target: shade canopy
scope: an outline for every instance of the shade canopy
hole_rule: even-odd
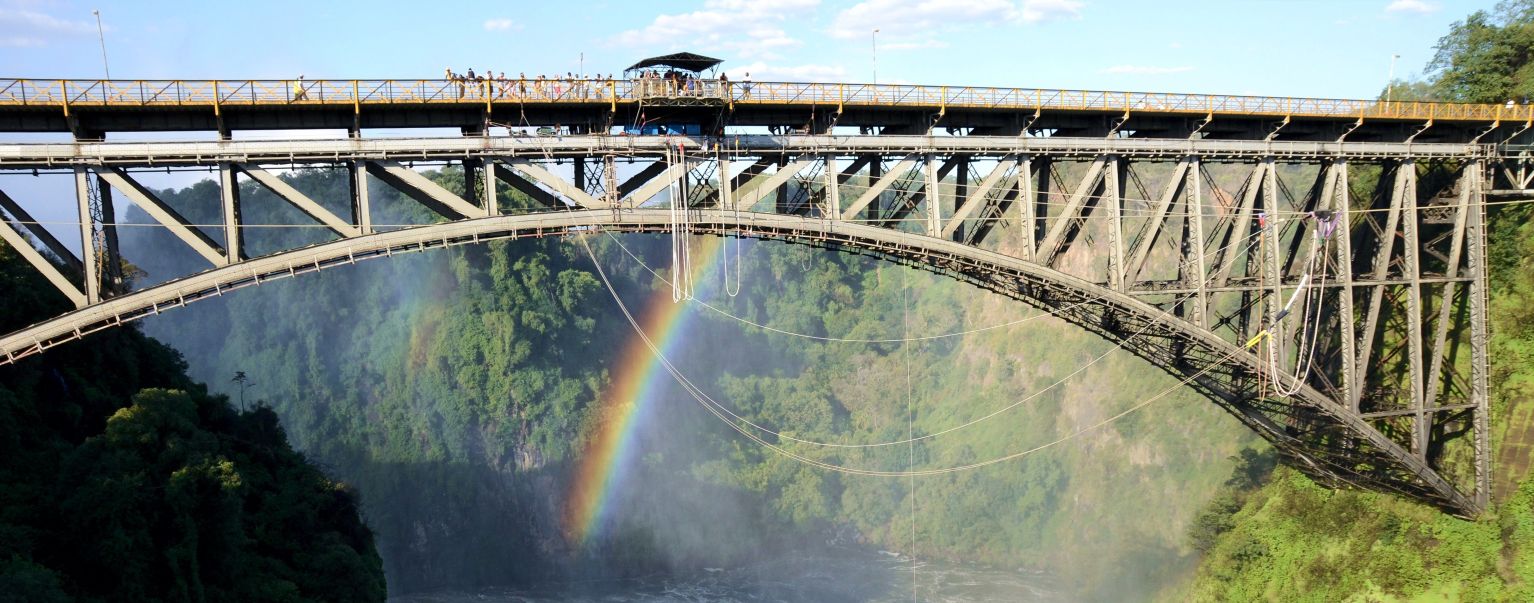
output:
[[[687,52],[682,52],[643,59],[628,68],[628,70],[634,70],[660,66],[669,67],[694,72],[701,72],[722,63],[722,60]]]

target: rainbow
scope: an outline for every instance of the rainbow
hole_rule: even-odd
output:
[[[564,528],[567,537],[572,543],[585,544],[612,511],[610,505],[614,495],[621,487],[636,458],[635,434],[645,422],[670,378],[665,368],[641,338],[634,334],[619,355],[610,386],[600,399],[597,425],[579,459],[574,481],[565,499]],[[670,287],[661,287],[651,294],[636,317],[641,327],[662,354],[671,358],[689,322],[686,302],[674,303]],[[713,269],[725,245],[719,237],[704,237],[693,255],[693,278],[699,293],[712,288],[706,277]]]

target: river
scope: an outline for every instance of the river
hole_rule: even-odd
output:
[[[855,551],[833,556],[807,556],[737,568],[706,568],[690,576],[677,574],[610,581],[563,581],[509,588],[424,593],[390,598],[391,603],[536,603],[562,601],[602,603],[735,601],[748,602],[896,602],[913,600],[939,602],[1040,602],[1069,600],[1047,574],[940,562],[918,561],[897,554]]]

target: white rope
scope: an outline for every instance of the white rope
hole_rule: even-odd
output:
[[[1285,332],[1283,325],[1296,301],[1303,295],[1305,301],[1298,315],[1300,333],[1296,348],[1295,370],[1291,377],[1291,384],[1286,388],[1275,379],[1274,393],[1282,397],[1292,396],[1302,389],[1313,368],[1315,352],[1319,341],[1319,324],[1324,298],[1324,286],[1326,278],[1326,259],[1330,250],[1330,238],[1322,245],[1323,225],[1317,217],[1311,238],[1310,253],[1306,263],[1306,269],[1297,287],[1284,307],[1274,317],[1272,330],[1281,334]],[[1281,371],[1281,358],[1288,355],[1281,350],[1285,337],[1273,337],[1268,348],[1268,361],[1270,374],[1277,376]],[[1322,260],[1319,281],[1321,285],[1310,291],[1306,288],[1312,281],[1316,272],[1316,261],[1318,257]],[[1275,246],[1279,239],[1275,237]]]
[[[785,440],[807,445],[828,448],[873,448],[893,446],[931,439],[974,426],[1025,404],[1062,385],[1125,346],[1165,319],[1178,304],[1174,303],[1151,321],[1147,322],[1142,328],[1067,375],[1019,400],[983,416],[953,427],[905,440],[858,444],[814,441],[795,437],[758,424],[735,413],[726,406],[710,398],[711,402],[732,419],[763,433]],[[688,378],[678,370],[673,368],[676,376],[684,381]],[[615,289],[608,288],[621,307],[622,301],[617,296]],[[921,340],[915,337],[898,340],[907,343]],[[663,363],[670,363],[658,350],[657,355]],[[1194,295],[1190,293],[1183,296],[1178,303]],[[1255,246],[1254,242],[1246,247],[1248,251]],[[1245,240],[1251,239],[1253,235],[1249,235]],[[1101,301],[1100,297],[1091,301]]]
[[[895,471],[871,470],[839,465],[809,458],[767,441],[733,422],[721,411],[723,407],[709,397],[683,376],[669,361],[639,325],[637,320],[622,301],[584,238],[579,238],[605,285],[636,334],[678,384],[708,411],[738,433],[775,453],[804,464],[840,473],[880,477],[904,477],[937,475],[972,470],[1021,458],[1053,447],[1114,422],[1140,410],[1178,390],[1234,357],[1240,350],[1235,350],[1190,376],[1121,412],[1046,443],[1024,450],[969,464],[936,469]]]
[[[783,335],[826,342],[872,344],[892,344],[910,341],[928,341],[968,335],[1014,326],[1041,318],[1056,317],[1060,314],[1100,300],[1095,298],[1058,307],[1019,319],[976,328],[939,334],[905,338],[859,338],[823,336],[780,329],[732,313],[695,297],[692,301],[721,316],[762,330]],[[611,231],[599,226],[595,227],[605,234],[626,255],[654,278],[668,286],[673,284],[664,275],[650,266],[626,245]],[[1254,239],[1256,235],[1248,234],[1210,252],[1216,255],[1241,243]],[[1194,260],[1190,258],[1182,262],[1184,266]],[[1247,245],[1247,250],[1256,245]]]

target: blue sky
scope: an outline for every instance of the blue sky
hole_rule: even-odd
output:
[[[445,67],[533,74],[577,72],[583,54],[587,73],[613,73],[643,57],[684,50],[720,57],[734,80],[750,70],[753,79],[868,81],[873,78],[872,30],[877,28],[879,82],[1359,98],[1376,96],[1386,81],[1393,54],[1399,54],[1397,77],[1419,75],[1450,24],[1495,0],[1265,0],[1229,1],[983,0],[705,0],[689,2],[583,1],[547,2],[343,2],[336,1],[168,2],[0,0],[0,77],[97,78],[104,72],[92,9],[100,9],[112,75],[120,79],[373,78],[439,78]],[[66,176],[10,175],[0,175],[1,186],[65,241],[79,244],[71,180]],[[200,173],[142,174],[140,180],[152,187],[184,186],[208,176]],[[0,140],[59,140],[62,136],[0,134]],[[117,138],[189,138],[187,133],[121,135]]]
[[[91,9],[101,9],[112,72],[116,78],[284,78],[303,73],[309,78],[438,78],[445,66],[533,74],[578,71],[582,52],[587,73],[612,73],[644,56],[686,49],[722,58],[732,77],[751,70],[753,79],[872,80],[871,30],[878,28],[878,79],[890,82],[1368,98],[1383,88],[1393,54],[1400,54],[1396,75],[1409,77],[1422,71],[1436,41],[1453,22],[1494,0],[1272,0],[1228,1],[986,0],[708,0],[693,2],[574,1],[570,2],[163,2],[0,0],[0,77],[100,77],[103,68]]]

